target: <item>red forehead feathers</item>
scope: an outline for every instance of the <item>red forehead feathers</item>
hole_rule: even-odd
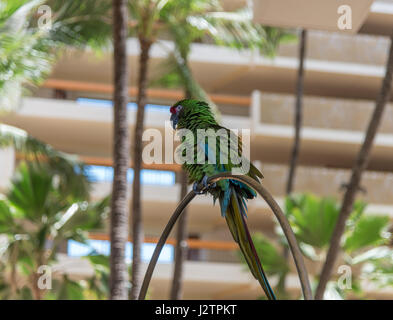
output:
[[[176,109],[173,105],[170,109],[170,113],[172,114],[176,113]]]

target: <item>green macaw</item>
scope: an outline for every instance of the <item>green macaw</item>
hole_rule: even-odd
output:
[[[221,211],[221,215],[225,218],[233,238],[238,244],[253,275],[259,282],[268,298],[272,300],[276,298],[264,272],[251,238],[245,219],[247,210],[246,201],[257,196],[255,191],[237,180],[222,180],[212,185],[207,186],[207,177],[222,172],[229,172],[234,168],[239,168],[239,160],[248,162],[248,171],[243,173],[259,182],[259,178],[263,178],[263,174],[242,155],[242,148],[241,139],[228,129],[218,125],[208,103],[196,100],[186,99],[178,102],[170,108],[172,125],[175,130],[184,130],[181,134],[182,143],[179,149],[184,160],[183,169],[188,173],[189,183],[194,183],[193,190],[198,193],[198,185],[201,181],[205,187],[205,191],[212,195],[214,201],[219,200]],[[191,150],[191,156],[187,153]],[[205,131],[205,135],[200,134]]]

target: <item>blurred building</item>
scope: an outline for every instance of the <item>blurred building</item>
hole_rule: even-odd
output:
[[[313,18],[321,23],[313,28],[320,30],[308,32],[305,72],[304,125],[295,188],[296,193],[307,191],[322,195],[334,195],[340,200],[343,193],[342,184],[348,182],[350,170],[360,146],[381,85],[389,46],[388,34],[393,30],[393,1],[351,1],[355,31],[333,32],[332,27],[324,24],[324,16],[329,8],[313,11]],[[264,184],[281,203],[284,196],[290,153],[294,137],[293,120],[295,100],[294,92],[298,65],[297,43],[281,44],[275,59],[263,57],[256,51],[238,51],[208,44],[193,44],[189,62],[195,77],[220,108],[223,125],[235,129],[251,129],[251,158],[264,172]],[[89,165],[89,176],[94,184],[93,196],[97,199],[111,192],[112,112],[111,108],[112,74],[112,58],[109,51],[99,58],[91,52],[84,53],[69,51],[60,59],[46,83],[31,96],[24,98],[19,111],[1,117],[2,122],[19,127],[60,150],[80,155]],[[235,246],[217,206],[213,207],[211,198],[200,196],[192,204],[189,211],[190,254],[185,266],[185,278],[184,299],[254,299],[262,293],[244,265],[239,263]],[[146,165],[143,174],[143,214],[147,245],[143,249],[147,261],[161,232],[179,200],[180,189],[178,172],[179,166],[166,165]],[[393,104],[387,107],[373,150],[370,163],[361,185],[367,191],[358,195],[370,204],[367,209],[370,214],[388,214],[393,217]],[[149,102],[147,109],[145,127],[164,130],[164,122],[169,119],[168,106],[183,96],[182,91],[153,88],[148,90]],[[151,288],[151,298],[168,298],[172,273],[173,247],[168,245],[153,277]],[[261,198],[249,203],[248,223],[253,231],[261,231],[268,236],[274,236],[275,219]],[[131,102],[135,99],[139,46],[137,40],[130,38],[127,45],[129,65],[131,71],[129,117],[129,127],[133,134],[136,106]],[[68,251],[60,259],[66,271],[81,278],[92,270],[79,257],[86,250],[73,243],[68,243]],[[173,43],[166,41],[152,47],[149,74],[150,80],[156,77]],[[10,149],[1,151],[0,183],[3,190],[20,156]],[[108,252],[106,230],[100,230],[90,235],[98,251]],[[281,20],[272,13],[267,22],[255,5],[255,19],[278,26],[283,26]],[[380,298],[393,297],[393,292],[369,287],[369,295]],[[289,278],[288,285],[291,291],[299,292],[299,285],[294,272]],[[306,27],[291,19],[289,10],[285,27]],[[289,1],[269,1],[273,13],[274,7]],[[310,269],[311,274],[321,267],[312,265]],[[228,1],[228,5],[236,5],[236,1]],[[132,168],[128,178],[132,181]]]

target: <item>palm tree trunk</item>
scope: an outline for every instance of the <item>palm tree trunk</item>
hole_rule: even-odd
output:
[[[356,162],[353,167],[350,181],[344,196],[339,216],[331,238],[330,245],[324,265],[322,269],[318,286],[316,292],[315,299],[323,299],[325,289],[330,277],[340,249],[340,241],[345,228],[346,222],[352,210],[353,204],[361,181],[361,177],[367,166],[374,140],[386,105],[390,98],[393,68],[393,32],[390,38],[391,42],[388,60],[386,68],[386,72],[380,93],[377,99],[375,108],[372,117],[368,126],[363,144],[357,156]]]
[[[125,248],[128,236],[128,214],[129,214],[127,202],[127,172],[129,165],[129,133],[127,117],[127,101],[128,103],[127,81],[128,77],[126,47],[128,12],[126,0],[113,0],[113,26],[114,48],[114,145],[113,153],[114,173],[112,192],[110,224],[111,254],[110,252],[110,299],[114,300],[127,299],[128,295],[127,285],[128,279],[127,268],[125,258]]]
[[[295,179],[296,166],[297,166],[299,150],[300,148],[300,133],[302,125],[303,113],[303,98],[304,76],[304,63],[306,51],[306,44],[307,32],[304,28],[301,33],[301,36],[299,48],[299,63],[297,79],[296,90],[295,118],[294,124],[295,130],[295,136],[290,161],[286,189],[286,195],[288,196],[292,193]],[[285,289],[286,275],[288,274],[284,273],[280,276],[278,288],[278,291],[284,293]],[[286,246],[283,251],[283,255],[286,260],[288,258],[289,250]]]
[[[301,38],[299,50],[299,63],[296,90],[295,120],[295,138],[291,155],[290,164],[287,182],[286,189],[286,194],[288,195],[292,193],[294,182],[295,176],[295,172],[298,160],[298,156],[300,147],[300,132],[302,124],[302,117],[303,119],[302,110],[303,95],[304,79],[304,64],[306,48],[306,43],[307,31],[303,29],[301,33]]]
[[[132,237],[133,241],[132,278],[131,299],[136,300],[138,297],[142,282],[141,263],[141,253],[144,237],[142,216],[141,203],[141,189],[140,174],[142,166],[142,137],[144,125],[144,117],[146,100],[147,80],[147,71],[148,67],[149,53],[152,42],[148,39],[141,37],[139,38],[140,50],[138,82],[138,93],[137,102],[138,108],[136,118],[134,137],[134,151],[133,155],[134,161],[134,176],[132,198]]]

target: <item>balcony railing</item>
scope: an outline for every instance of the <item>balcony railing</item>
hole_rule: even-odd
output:
[[[53,79],[48,79],[43,85],[44,88],[58,89],[58,90],[82,92],[89,92],[109,94],[113,94],[113,85],[98,83],[65,80]],[[251,97],[219,94],[210,94],[209,96],[211,100],[218,104],[242,106],[245,107],[249,107],[251,102]],[[176,101],[184,98],[184,93],[180,90],[156,89],[147,89],[147,95],[149,98]],[[137,87],[129,87],[128,93],[132,97],[136,97],[137,93]]]

